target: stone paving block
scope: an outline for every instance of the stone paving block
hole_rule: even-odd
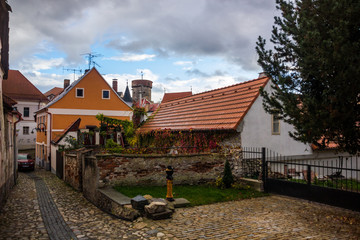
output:
[[[121,239],[125,237],[129,239],[157,239],[157,233],[164,233],[163,239],[175,240],[180,239],[286,239],[302,240],[307,238],[312,239],[323,239],[356,240],[360,237],[360,213],[325,205],[298,199],[273,195],[266,197],[186,208],[178,208],[170,219],[156,221],[144,218],[132,223],[115,218],[98,209],[84,198],[81,192],[75,191],[54,175],[49,172],[36,170],[35,174],[42,178],[49,190],[52,199],[63,217],[67,220],[66,224],[79,236],[85,235],[84,239]],[[41,214],[34,181],[26,173],[19,173],[18,183],[10,194],[9,199],[0,213],[0,239],[49,239]],[[141,229],[134,228],[135,223],[144,223]],[[155,229],[156,231],[148,232]]]
[[[137,196],[131,199],[131,204],[133,208],[137,210],[142,211],[144,210],[144,206],[147,205],[148,205],[148,200],[142,196],[141,195],[137,195]]]
[[[173,202],[170,203],[173,203],[175,208],[181,208],[186,207],[190,205],[190,203],[187,199],[183,198],[175,198]]]

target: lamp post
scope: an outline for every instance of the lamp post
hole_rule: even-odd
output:
[[[166,175],[167,183],[167,192],[166,199],[171,202],[174,201],[172,190],[173,182],[173,178],[172,173],[173,175],[174,169],[170,166],[168,166],[166,170],[167,177]]]
[[[45,133],[46,136],[46,125],[43,123],[39,123],[36,128],[34,128],[31,133],[34,133],[34,129],[38,132],[40,131],[41,133],[42,129]],[[40,127],[43,125],[43,128]]]

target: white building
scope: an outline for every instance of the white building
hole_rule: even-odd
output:
[[[16,128],[17,134],[17,145],[19,150],[30,149],[35,149],[36,141],[36,128],[37,128],[34,116],[34,113],[46,104],[49,100],[24,76],[23,76],[21,72],[17,70],[9,70],[8,79],[10,81],[3,81],[3,90],[6,95],[17,101],[16,108],[22,115],[22,120],[18,123]]]

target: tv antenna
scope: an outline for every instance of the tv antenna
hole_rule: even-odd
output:
[[[91,66],[95,66],[102,67],[93,60],[94,58],[102,56],[102,54],[100,54],[89,52],[91,53],[85,53],[80,55],[86,55],[86,57],[88,61],[88,70],[90,70]]]
[[[74,80],[75,82],[75,77],[76,77],[75,73],[78,72],[79,72],[81,75],[82,71],[81,69],[69,68],[64,68],[63,66],[63,71],[66,71],[73,72],[74,76]]]

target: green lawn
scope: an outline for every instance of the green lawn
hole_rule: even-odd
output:
[[[202,205],[220,202],[238,200],[252,198],[256,197],[267,196],[267,194],[255,191],[251,189],[241,190],[230,188],[232,189],[220,189],[212,186],[204,185],[195,186],[185,185],[177,185],[173,187],[173,192],[174,198],[184,198],[190,201],[192,207],[193,206]],[[132,198],[138,195],[144,195],[148,194],[156,198],[166,198],[166,186],[116,186],[115,189],[125,195]]]

